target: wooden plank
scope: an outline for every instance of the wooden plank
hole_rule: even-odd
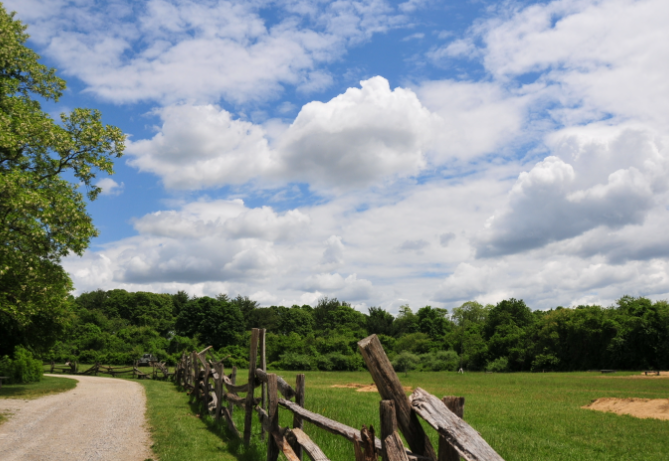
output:
[[[437,455],[412,408],[399,379],[377,336],[372,335],[358,342],[359,348],[380,394],[384,400],[393,400],[395,404],[397,420],[399,428],[406,439],[412,451],[432,459],[436,459]]]
[[[439,440],[438,461],[460,461],[460,456],[456,449],[450,445],[446,438],[440,435]],[[463,418],[465,398],[463,397],[449,396],[444,396],[441,401],[459,418]]]
[[[292,399],[295,395],[295,391],[281,376],[277,376],[277,385],[279,390],[286,399]],[[256,371],[256,376],[261,383],[266,382],[267,378],[267,373],[263,370],[258,368]]]
[[[216,403],[215,416],[215,420],[220,420],[221,414],[223,394],[222,376],[224,375],[224,368],[222,363],[215,363],[214,365],[216,374],[215,378],[214,391],[217,399]]]
[[[268,420],[269,432],[273,435],[278,432],[279,426],[278,402],[277,378],[276,374],[267,374],[268,395],[269,399],[267,412],[268,414]],[[267,461],[277,461],[280,449],[280,445],[274,437],[270,437],[268,441],[267,456]]]
[[[330,461],[327,457],[317,445],[303,432],[301,428],[293,428],[291,431],[301,448],[303,448],[312,461]]]
[[[452,412],[448,408],[441,400],[420,388],[416,388],[410,398],[413,409],[443,436],[458,452],[467,461],[504,461],[501,457],[492,449],[479,433]]]
[[[301,407],[295,403],[285,399],[279,399],[279,405],[280,405],[299,415],[303,420],[312,424],[333,434],[342,436],[353,443],[355,439],[362,440],[361,432],[344,424],[308,410]],[[429,458],[413,453],[407,451],[407,455],[410,461],[417,460],[428,460]],[[375,447],[379,452],[382,448],[382,443],[380,439],[375,438]]]
[[[254,387],[251,385],[248,390],[246,398],[246,408],[244,430],[244,441],[246,445],[249,445],[252,431],[252,426],[254,391]],[[250,346],[248,383],[253,383],[255,375],[257,357],[259,329],[255,328],[252,331]]]
[[[397,422],[394,402],[391,400],[381,400],[380,405],[381,435],[382,445],[381,453],[383,461],[408,461],[407,454],[397,430]]]
[[[296,377],[296,388],[295,403],[304,409],[305,378],[305,374],[298,374]],[[298,414],[294,413],[293,416],[293,428],[303,429],[303,423],[302,419]],[[302,451],[302,447],[299,443],[293,448],[298,458],[301,460],[303,459]]]
[[[233,435],[238,438],[242,438],[235,424],[234,423],[232,416],[229,412],[227,408],[223,407],[221,409],[221,414],[225,417],[227,424],[228,428]]]
[[[283,452],[286,457],[289,461],[300,461],[297,457],[292,448],[285,438],[277,433],[273,432],[271,434],[270,441],[274,441],[280,451]],[[268,450],[268,460],[269,458],[269,448]],[[278,457],[278,451],[277,453],[277,459]]]

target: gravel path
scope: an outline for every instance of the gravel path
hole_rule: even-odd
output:
[[[75,389],[62,393],[31,400],[0,399],[0,412],[8,411],[14,414],[0,428],[0,461],[34,460],[67,461],[102,460],[143,461],[154,456],[149,448],[150,438],[145,426],[146,399],[143,387],[139,383],[118,379],[83,376],[65,376],[79,381]]]

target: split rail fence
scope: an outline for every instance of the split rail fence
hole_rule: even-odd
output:
[[[152,368],[151,374],[139,369],[137,363],[131,366],[110,366],[97,363],[84,371],[80,371],[77,362],[69,362],[64,365],[56,365],[52,360],[50,373],[59,372],[76,375],[90,375],[97,376],[100,374],[105,374],[114,377],[126,374],[133,373],[133,378],[148,379],[166,379],[173,375],[169,370],[165,362],[154,362],[151,364]]]
[[[236,385],[237,370],[235,366],[226,376],[222,360],[217,361],[211,352],[211,346],[198,353],[184,354],[177,365],[174,377],[178,384],[189,391],[216,420],[224,419],[230,432],[248,444],[251,440],[253,413],[257,414],[260,422],[262,440],[268,434],[267,461],[276,461],[280,452],[290,461],[302,460],[304,451],[312,461],[325,461],[329,459],[302,429],[304,421],[348,440],[353,444],[356,461],[376,461],[380,455],[383,461],[458,461],[460,457],[470,461],[504,461],[477,432],[463,420],[464,397],[445,397],[441,400],[418,387],[411,396],[407,396],[377,336],[373,334],[357,343],[382,399],[380,403],[381,438],[376,438],[373,426],[359,430],[310,411],[304,408],[305,374],[297,375],[295,387],[290,386],[281,376],[266,371],[265,330],[253,328],[250,343],[248,382],[242,385]],[[435,451],[419,420],[419,415],[439,433],[439,446]],[[279,407],[293,413],[292,428],[279,426]],[[235,407],[240,407],[245,413],[243,433],[236,427],[232,415]],[[402,433],[409,446],[405,448],[398,431]],[[255,390],[261,388],[260,396],[256,397]]]

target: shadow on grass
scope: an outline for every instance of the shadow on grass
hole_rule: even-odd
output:
[[[206,413],[202,415],[202,404],[191,395],[189,398],[189,406],[194,416],[199,414],[199,418],[205,426],[207,430],[221,439],[226,444],[220,451],[226,451],[240,461],[265,461],[267,449],[265,442],[261,441],[257,435],[252,435],[249,446],[245,445],[242,439],[239,438],[229,430],[223,416],[218,422],[210,415]],[[176,389],[182,392],[188,392],[187,390],[175,384]],[[243,427],[237,429],[243,433]]]

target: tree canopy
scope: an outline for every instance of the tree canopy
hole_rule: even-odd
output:
[[[70,309],[68,294],[72,287],[71,280],[60,265],[61,258],[71,253],[81,255],[97,232],[86,210],[86,200],[79,188],[84,187],[88,200],[94,200],[102,190],[93,183],[98,173],[113,174],[113,159],[123,155],[125,137],[119,128],[102,124],[100,111],[90,109],[75,109],[69,114],[62,114],[58,123],[42,110],[39,100],[58,101],[66,87],[65,82],[55,75],[55,71],[39,62],[40,57],[26,45],[26,27],[0,4],[0,243],[0,338],[0,353],[5,353],[17,344],[26,344],[35,347],[47,346],[68,321]],[[66,180],[65,173],[71,176],[76,183]]]

